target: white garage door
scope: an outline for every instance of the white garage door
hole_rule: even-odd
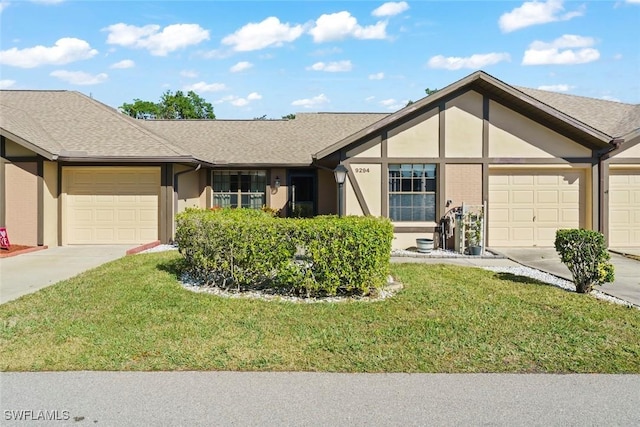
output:
[[[149,167],[75,167],[64,169],[63,177],[66,189],[65,217],[66,244],[132,244],[145,243],[157,240],[158,234],[158,211],[160,184],[160,169]]]
[[[489,199],[488,203],[489,215],[488,229],[489,233],[489,246],[498,247],[502,246],[521,247],[532,246],[553,247],[556,229],[565,228],[577,228],[581,226],[581,210],[584,205],[585,185],[584,172],[577,170],[542,169],[538,170],[527,169],[525,170],[491,170],[489,178]]]
[[[627,169],[619,170],[611,170],[609,180],[609,246],[613,248],[620,247],[640,247],[640,169]]]

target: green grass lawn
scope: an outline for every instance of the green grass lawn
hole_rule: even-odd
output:
[[[0,369],[4,371],[75,370],[246,370],[362,372],[640,372],[640,311],[600,301],[590,296],[571,293],[525,278],[458,266],[405,264],[392,266],[392,274],[406,286],[398,295],[386,301],[306,304],[223,298],[184,290],[176,279],[180,256],[175,251],[126,257],[0,307]]]

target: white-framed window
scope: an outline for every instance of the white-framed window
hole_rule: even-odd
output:
[[[214,170],[212,173],[212,203],[213,207],[217,207],[226,208],[226,207],[259,209],[266,205],[265,190],[266,192],[266,171],[262,170],[226,170],[222,171]]]
[[[413,221],[432,222],[436,220],[436,164],[390,164],[388,172],[389,182],[389,218],[395,222],[406,222]]]

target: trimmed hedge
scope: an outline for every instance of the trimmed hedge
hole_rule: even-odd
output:
[[[577,293],[590,293],[594,285],[600,285],[607,282],[614,282],[614,266],[609,262],[610,256],[605,243],[603,234],[597,231],[581,229],[561,229],[556,232],[554,245],[562,260],[572,274]]]
[[[388,273],[393,229],[388,219],[369,217],[345,217],[323,216],[307,219],[277,218],[260,210],[242,209],[225,209],[213,211],[190,209],[177,216],[176,243],[184,256],[188,273],[202,283],[226,288],[257,289],[268,287],[279,288],[301,295],[314,296],[345,294],[370,294],[385,285]]]

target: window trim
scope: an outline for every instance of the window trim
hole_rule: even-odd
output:
[[[211,172],[211,207],[247,208],[254,209],[260,209],[268,204],[268,182],[269,172],[265,169],[226,169],[222,170],[218,169]],[[238,176],[238,187],[237,191],[231,191],[230,186],[231,178],[228,183],[229,191],[216,191],[216,174],[221,174],[217,176],[226,176],[230,177],[234,175]],[[251,191],[251,181],[249,184],[249,191],[242,191],[242,175],[251,177],[258,176],[263,179],[264,187],[259,186],[261,191]],[[255,196],[260,194],[261,198],[260,206],[252,206],[251,201],[248,206],[243,206],[242,201],[243,196]],[[216,196],[226,196],[230,198],[235,195],[237,198],[235,204],[222,205],[216,204]]]
[[[389,162],[387,165],[387,183],[386,188],[387,210],[387,217],[395,224],[407,225],[414,224],[433,224],[437,222],[438,193],[439,187],[438,170],[440,165],[437,163],[413,163]],[[392,210],[399,208],[411,208],[414,206],[393,205],[391,201],[392,197],[398,195],[433,195],[433,218],[416,219],[404,220],[392,217]],[[411,189],[402,191],[403,181],[402,174],[403,166],[410,165],[412,176],[403,179],[410,180]],[[413,190],[416,178],[422,180],[424,190],[420,191]],[[420,166],[422,170],[422,176],[413,176],[416,170],[415,166]],[[393,167],[397,167],[398,177],[392,177],[391,175]],[[431,185],[427,185],[427,180],[432,180]],[[393,191],[394,184],[399,190]],[[430,187],[434,190],[426,190]],[[391,180],[398,180],[394,183]]]

